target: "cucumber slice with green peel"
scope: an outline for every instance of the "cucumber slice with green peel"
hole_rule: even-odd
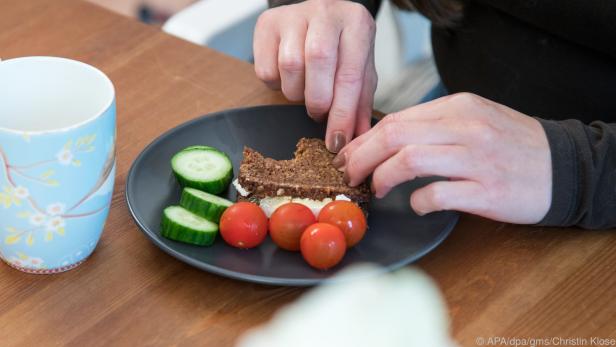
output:
[[[233,204],[233,202],[218,196],[192,188],[187,187],[183,189],[180,201],[180,206],[212,222],[218,223],[222,214],[227,208]]]
[[[161,224],[161,234],[162,236],[173,240],[196,245],[205,246],[211,245],[214,241],[218,232],[218,225],[199,216],[191,212],[180,206],[170,206],[164,209]]]
[[[191,146],[184,149],[173,156],[171,160],[171,164],[173,172],[181,186],[195,188],[213,194],[218,194],[227,189],[233,174],[233,169],[231,161],[225,153],[213,147],[207,146]]]

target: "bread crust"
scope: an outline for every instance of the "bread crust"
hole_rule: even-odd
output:
[[[266,197],[287,196],[317,200],[328,198],[334,199],[338,195],[343,194],[366,210],[371,197],[368,180],[356,187],[350,187],[344,183],[343,174],[332,166],[331,162],[335,155],[327,150],[323,141],[319,139],[301,138],[297,144],[294,158],[289,160],[275,160],[271,158],[266,158],[260,153],[246,146],[243,152],[244,157],[240,167],[238,181],[243,188],[251,193],[245,197],[238,195],[238,200],[246,200],[257,201]]]

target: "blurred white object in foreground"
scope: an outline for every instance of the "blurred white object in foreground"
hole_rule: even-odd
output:
[[[343,272],[338,279],[339,283],[321,286],[306,294],[296,302],[279,310],[268,324],[249,331],[238,340],[237,347],[301,347],[305,346],[334,347],[350,346],[355,347],[451,347],[456,345],[450,337],[447,309],[438,289],[429,277],[419,270],[406,268],[396,272],[375,276],[371,274],[377,269],[373,266],[363,265]]]

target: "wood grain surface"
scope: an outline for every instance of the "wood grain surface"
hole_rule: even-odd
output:
[[[230,346],[241,332],[267,320],[276,309],[298,297],[305,289],[264,286],[234,281],[199,271],[168,256],[149,242],[131,220],[124,198],[124,188],[127,172],[134,158],[155,137],[172,127],[202,114],[235,107],[286,102],[280,93],[269,91],[255,77],[251,65],[169,36],[159,31],[84,2],[69,0],[0,0],[0,59],[32,55],[55,55],[81,60],[98,67],[110,76],[116,87],[118,111],[118,170],[111,212],[102,238],[92,257],[78,268],[60,275],[42,276],[23,274],[0,263],[0,346],[64,345],[73,346],[151,345],[210,346]],[[475,346],[477,337],[616,337],[616,231],[586,231],[575,229],[526,227],[494,222],[471,216],[463,216],[454,233],[439,247],[417,264],[433,276],[443,291],[451,311],[453,335],[464,346]]]

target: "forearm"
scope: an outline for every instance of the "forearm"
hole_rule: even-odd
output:
[[[381,0],[350,0],[352,1],[364,5],[370,12],[375,18],[380,6]],[[269,7],[274,7],[302,2],[303,0],[268,0]]]
[[[609,124],[601,122],[594,122],[587,126],[578,120],[555,121],[540,120],[546,132],[551,150],[553,174],[552,206],[540,225],[563,226],[578,226],[591,229],[596,229],[616,227],[616,124]]]

